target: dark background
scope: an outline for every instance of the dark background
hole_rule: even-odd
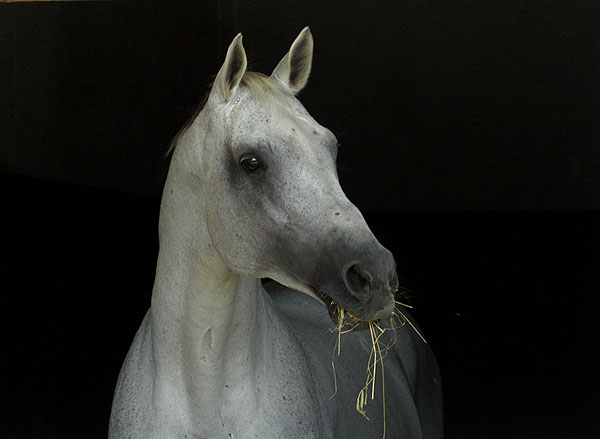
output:
[[[159,197],[168,164],[164,154],[172,137],[194,110],[220,66],[230,40],[242,30],[251,68],[269,74],[303,26],[310,25],[315,41],[313,72],[307,89],[299,96],[309,111],[340,139],[340,180],[349,197],[361,209],[380,241],[394,252],[405,288],[410,289],[414,312],[438,357],[444,382],[446,436],[453,438],[588,438],[600,436],[599,324],[600,250],[600,7],[595,2],[463,1],[445,2],[271,1],[227,1],[199,2],[1,4],[0,9],[0,170],[4,260],[2,264],[3,362],[8,366],[1,393],[0,437],[105,438],[112,394],[119,368],[150,300],[156,258]]]

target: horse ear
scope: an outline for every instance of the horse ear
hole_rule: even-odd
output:
[[[233,40],[228,49],[226,57],[224,62],[216,77],[215,81],[213,85],[213,90],[216,88],[220,93],[223,100],[227,101],[233,94],[239,85],[247,67],[247,57],[242,42],[242,35],[240,32]]]
[[[296,94],[305,87],[311,70],[314,42],[309,27],[305,27],[300,33],[291,46],[288,52],[279,63],[271,75],[271,77],[277,79],[287,86],[293,94]]]

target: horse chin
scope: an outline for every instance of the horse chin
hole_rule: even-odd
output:
[[[326,306],[329,315],[336,328],[342,331],[352,331],[352,332],[365,330],[369,328],[369,322],[377,323],[380,320],[364,320],[356,316],[350,311],[342,307],[332,298],[321,290],[318,295]]]

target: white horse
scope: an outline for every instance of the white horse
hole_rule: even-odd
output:
[[[109,431],[110,439],[127,438],[380,438],[385,433],[388,438],[420,438],[441,437],[441,387],[438,368],[430,350],[409,324],[395,328],[395,343],[384,360],[385,376],[381,376],[381,362],[376,365],[377,385],[369,389],[366,410],[370,421],[356,412],[356,398],[363,386],[372,343],[370,331],[353,331],[342,336],[339,355],[333,350],[338,338],[328,312],[344,325],[362,326],[388,318],[394,310],[398,281],[392,254],[378,243],[358,210],[343,194],[336,173],[337,138],[313,119],[294,95],[306,85],[311,68],[313,41],[309,28],[304,28],[270,77],[248,71],[241,33],[232,42],[205,105],[177,140],[163,194],[159,225],[160,247],[151,307],[139,328],[122,368],[114,396]],[[276,280],[268,293],[262,286],[261,277]]]

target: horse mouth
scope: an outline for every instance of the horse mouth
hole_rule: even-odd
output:
[[[361,331],[369,328],[369,322],[377,322],[380,320],[375,320],[371,321],[362,319],[353,314],[352,312],[344,308],[336,302],[333,298],[322,291],[319,291],[318,294],[323,303],[326,305],[328,313],[332,321],[335,325],[337,329],[345,331]]]

